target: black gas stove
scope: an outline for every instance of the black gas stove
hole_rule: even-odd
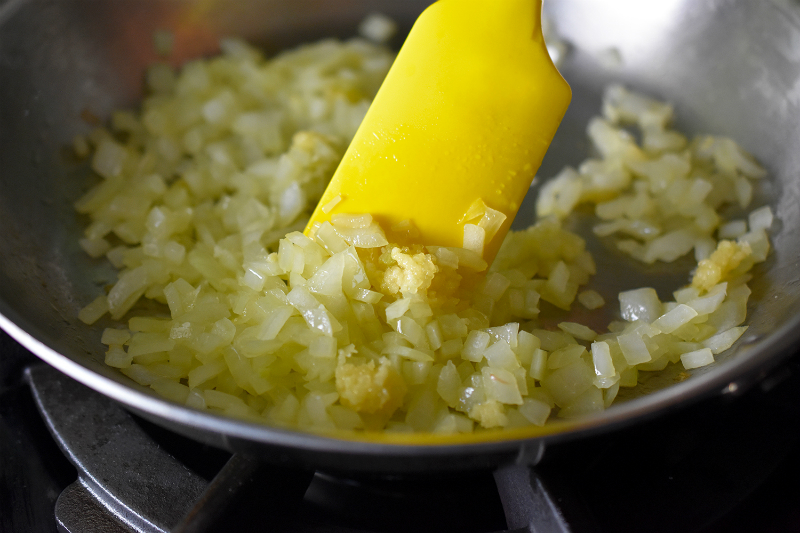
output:
[[[713,398],[633,427],[577,441],[549,446],[534,473],[520,467],[445,475],[408,477],[354,476],[339,472],[313,472],[266,465],[193,442],[129,414],[110,401],[52,370],[0,331],[0,532],[232,531],[351,532],[449,531],[470,532],[528,531],[619,532],[629,531],[717,533],[735,531],[800,532],[800,365],[800,354],[793,356],[765,381],[735,398]]]

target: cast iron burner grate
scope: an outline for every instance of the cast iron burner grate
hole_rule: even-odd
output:
[[[560,512],[534,472],[526,466],[511,465],[497,469],[493,474],[498,488],[469,474],[432,478],[353,478],[320,472],[312,473],[266,465],[236,454],[225,463],[210,483],[162,447],[133,417],[110,400],[43,364],[27,368],[26,378],[40,412],[57,443],[78,471],[78,479],[63,491],[54,507],[59,530],[77,533],[99,526],[103,531],[184,532],[215,530],[223,526],[228,530],[246,531],[249,524],[232,525],[231,521],[249,514],[246,503],[259,502],[260,525],[275,530],[303,532],[330,530],[330,515],[335,519],[337,531],[363,531],[377,527],[384,531],[440,531],[450,529],[479,532],[507,530],[531,531],[534,523],[545,531],[570,531]],[[414,515],[427,517],[421,523]]]
[[[758,529],[765,532],[800,531],[800,486],[784,487],[800,473],[800,446],[796,429],[800,424],[800,356],[785,366],[787,378],[767,394],[757,389],[729,403],[716,399],[622,431],[551,447],[534,472],[526,467],[510,466],[493,472],[483,471],[430,476],[388,477],[305,471],[267,465],[199,444],[131,415],[111,401],[29,357],[25,375],[37,408],[24,387],[8,387],[8,367],[0,356],[0,453],[0,515],[10,508],[4,500],[23,489],[44,495],[41,502],[10,505],[13,512],[30,516],[55,510],[56,523],[24,527],[30,523],[0,516],[0,530],[21,524],[24,531],[89,531],[238,531],[347,532],[444,531],[477,532],[516,531],[646,531],[719,533],[728,530]],[[5,431],[9,419],[36,418],[36,407],[62,451],[78,471],[69,469],[49,478],[35,471],[58,470],[58,449],[43,435],[25,437],[25,432]],[[6,475],[2,467],[13,457],[40,456],[15,467],[28,476],[23,480]],[[539,476],[547,481],[549,491],[545,491]],[[766,489],[754,490],[766,480]]]

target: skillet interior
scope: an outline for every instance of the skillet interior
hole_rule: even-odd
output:
[[[603,86],[617,80],[675,103],[679,127],[685,131],[717,133],[733,137],[761,160],[771,174],[762,191],[780,220],[772,236],[775,251],[754,279],[747,336],[715,365],[694,372],[693,378],[679,384],[669,372],[652,378],[640,389],[653,394],[631,398],[599,416],[554,424],[544,432],[520,431],[502,435],[486,434],[470,443],[462,438],[418,438],[332,439],[249,424],[173,406],[104,365],[99,333],[107,322],[88,328],[77,320],[77,311],[113,278],[109,267],[86,258],[76,243],[82,223],[70,206],[90,182],[84,169],[70,160],[65,149],[74,135],[90,128],[80,116],[86,110],[103,119],[115,108],[133,106],[139,97],[143,68],[157,58],[152,50],[152,31],[165,28],[176,32],[176,61],[212,53],[219,37],[236,33],[273,51],[323,36],[350,37],[364,14],[379,10],[397,19],[406,30],[427,1],[301,1],[255,0],[248,2],[146,0],[141,2],[74,0],[10,0],[0,11],[0,325],[40,357],[78,380],[122,402],[150,419],[209,443],[240,451],[350,468],[391,470],[479,466],[515,456],[523,444],[535,450],[540,441],[571,438],[641,419],[725,388],[731,381],[742,385],[761,376],[796,344],[800,333],[798,266],[800,262],[800,156],[794,148],[800,141],[800,10],[786,2],[751,2],[747,0],[669,0],[656,4],[624,0],[547,0],[545,9],[572,48],[561,69],[573,88],[573,102],[539,174],[552,177],[564,164],[576,164],[589,154],[584,132],[587,119],[597,113]],[[621,259],[600,242],[589,240],[602,273],[594,282],[608,296],[632,286],[655,285],[665,295],[687,279],[670,268],[636,266],[625,260],[625,276],[616,275]],[[532,201],[527,201],[517,218],[517,228],[532,222]],[[613,48],[623,60],[614,67],[604,60]]]

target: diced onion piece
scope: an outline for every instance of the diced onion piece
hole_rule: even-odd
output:
[[[110,244],[104,238],[90,239],[83,238],[79,240],[79,244],[84,251],[92,258],[97,258],[102,256],[110,250]]]
[[[402,298],[397,300],[388,306],[385,311],[387,321],[393,321],[400,318],[402,316],[409,310],[412,302],[412,298]]]
[[[491,272],[486,277],[484,283],[483,293],[490,297],[492,300],[497,301],[501,298],[510,285],[510,281],[506,277],[499,273],[495,272]]]
[[[483,228],[473,224],[464,224],[463,248],[472,251],[481,256],[483,255],[483,251],[486,238],[486,233]]]
[[[437,384],[437,391],[449,406],[454,407],[458,401],[461,385],[461,380],[457,370],[452,361],[448,361],[446,365],[441,370]]]
[[[688,370],[708,365],[714,362],[714,357],[711,349],[707,348],[704,348],[699,350],[682,354],[680,359],[684,367]]]
[[[594,379],[593,384],[596,388],[601,389],[608,389],[615,386],[618,386],[621,378],[619,374],[616,374],[610,377],[601,377],[599,376]],[[646,365],[649,363],[645,363],[642,365]]]
[[[151,371],[144,365],[134,363],[126,368],[121,368],[122,373],[141,385],[149,386],[161,377]]]
[[[556,404],[563,407],[569,404],[593,385],[594,373],[588,364],[582,361],[579,361],[565,367],[555,370],[543,379],[542,384],[553,398]]]
[[[699,297],[700,292],[696,287],[689,286],[677,290],[672,293],[676,303],[686,303]]]
[[[606,408],[611,406],[619,391],[620,386],[620,382],[618,381],[606,389],[603,391],[604,404]]]
[[[326,221],[319,226],[314,234],[315,240],[321,244],[330,254],[342,252],[348,248],[348,244],[345,240],[341,238],[331,224]]]
[[[734,183],[736,198],[739,206],[743,209],[750,205],[753,197],[753,185],[747,177],[743,176],[737,176]]]
[[[570,404],[563,406],[558,415],[563,418],[571,418],[589,415],[595,413],[602,411],[604,407],[603,395],[602,391],[595,387],[589,387],[586,391],[574,399]]]
[[[108,301],[105,295],[99,296],[89,304],[80,310],[78,317],[81,321],[88,325],[94,324],[98,319],[108,312]]]
[[[634,333],[621,335],[617,339],[620,348],[627,363],[632,366],[650,361],[652,357],[648,350],[646,345],[642,338]]]
[[[702,297],[694,298],[685,304],[694,309],[699,315],[705,315],[716,311],[724,300],[727,294],[727,283],[725,282],[717,285],[710,289],[707,294]]]
[[[512,371],[520,366],[518,359],[508,343],[504,340],[499,340],[489,346],[484,352],[484,356],[487,360],[490,367],[497,369],[504,369]]]
[[[688,253],[694,246],[696,237],[692,230],[686,229],[679,229],[666,234],[651,241],[647,244],[642,260],[646,263],[653,263],[657,260],[667,262],[671,262]]]
[[[698,263],[703,260],[708,258],[714,251],[717,245],[716,241],[709,237],[700,237],[695,243],[695,259]]]
[[[368,39],[377,43],[386,43],[396,33],[397,27],[395,23],[391,18],[379,13],[372,13],[365,18],[359,26],[359,34]]]
[[[428,247],[428,249],[437,259],[438,265],[456,270],[459,266],[459,256],[451,250],[445,247]]]
[[[438,317],[442,332],[446,339],[459,338],[466,337],[469,332],[466,321],[456,314],[452,313],[451,314],[443,315]]]
[[[128,343],[128,353],[133,356],[158,352],[168,352],[173,349],[175,345],[175,341],[167,336],[163,333],[149,333],[137,332],[132,337]]]
[[[124,147],[108,138],[104,138],[97,147],[91,163],[92,169],[104,178],[109,179],[119,176],[128,157],[128,152]]]
[[[746,317],[747,301],[750,294],[750,290],[746,284],[729,288],[727,298],[719,307],[716,311],[709,316],[707,323],[718,331],[723,331],[742,324]]]
[[[671,333],[698,315],[697,311],[691,307],[685,304],[679,304],[674,308],[666,313],[653,322],[653,326],[665,333]]]
[[[103,332],[101,339],[101,343],[109,346],[112,345],[124,345],[131,337],[131,331],[124,329],[106,328]]]
[[[321,207],[321,211],[326,214],[330,213],[342,200],[341,194],[337,194],[336,196],[323,206]]]
[[[440,352],[443,357],[448,359],[457,355],[460,354],[463,348],[463,342],[461,338],[451,339],[443,342],[440,348]]]
[[[393,324],[393,325],[398,333],[399,333],[415,346],[418,347],[427,347],[427,336],[424,328],[417,323],[413,318],[407,316],[403,316]]]
[[[201,391],[191,389],[186,399],[185,403],[188,407],[201,410],[206,410],[206,403],[205,398]]]
[[[131,366],[133,358],[133,356],[127,353],[121,345],[111,344],[106,352],[104,362],[109,366],[116,368],[127,368]]]
[[[541,381],[546,373],[548,356],[547,352],[539,348],[534,350],[531,359],[529,374],[529,376],[537,380]]]
[[[460,222],[461,223],[473,221],[483,216],[486,211],[486,206],[482,199],[478,197],[470,206],[467,211],[462,218]]]
[[[484,367],[481,371],[483,378],[483,383],[487,398],[506,404],[522,405],[523,401],[514,375],[506,370],[496,368]]]
[[[645,322],[652,322],[658,318],[663,312],[663,307],[654,288],[643,288],[626,291],[619,293],[619,297],[621,314],[624,319],[632,322],[637,320],[641,320]]]
[[[377,248],[388,245],[388,242],[380,226],[373,222],[368,226],[364,228],[353,228],[342,226],[334,226],[338,235],[348,243],[358,248]]]
[[[492,209],[487,206],[483,215],[477,225],[485,230],[485,240],[490,242],[507,218],[505,214],[499,211]]]
[[[730,239],[739,237],[747,232],[747,223],[743,220],[734,220],[720,226],[718,233],[718,237],[721,239]]]
[[[182,404],[186,402],[190,393],[190,389],[185,385],[165,378],[161,378],[154,381],[151,386],[158,394],[168,399],[177,403]]]
[[[432,366],[432,362],[426,361],[427,362],[411,361],[403,361],[402,366],[406,384],[411,385],[420,385],[425,383],[430,373]]]
[[[519,408],[519,412],[531,423],[538,426],[543,426],[547,420],[551,412],[551,407],[546,403],[535,399],[525,398]]]
[[[484,331],[472,330],[467,336],[464,342],[464,346],[461,354],[463,359],[474,362],[480,362],[483,358],[490,341],[490,335]]]
[[[325,261],[308,280],[307,286],[309,290],[317,294],[328,296],[335,297],[341,294],[343,290],[343,281],[345,268],[346,258],[341,252],[332,256]]]
[[[611,377],[615,375],[616,371],[612,360],[609,346],[607,342],[600,341],[592,343],[591,348],[592,357],[594,364],[595,374],[600,377]]]
[[[486,329],[486,332],[496,341],[502,340],[509,344],[509,346],[513,349],[517,347],[519,332],[519,323],[515,322],[511,322],[504,325]]]
[[[287,225],[297,218],[302,211],[307,201],[306,193],[297,183],[293,183],[283,191],[280,197],[279,204],[279,214],[280,220],[283,225]]]
[[[747,329],[746,325],[745,327],[734,327],[717,334],[703,341],[702,343],[705,348],[709,348],[714,355],[716,355],[731,347]]]
[[[668,104],[628,90],[620,84],[614,84],[607,87],[603,95],[603,115],[614,123],[640,123],[664,128],[671,119],[673,114],[672,106]]]
[[[347,407],[340,405],[334,404],[327,407],[327,412],[333,420],[338,429],[347,430],[354,430],[363,428],[363,422],[359,414],[355,411]]]
[[[312,356],[330,359],[334,358],[337,354],[337,342],[335,338],[324,336],[317,336],[309,346],[309,352]]]
[[[749,246],[752,252],[752,257],[755,262],[760,262],[765,260],[768,254],[770,247],[769,240],[764,229],[760,229],[756,230],[753,230],[742,236],[736,241],[740,244],[745,244]]]
[[[593,341],[597,336],[596,332],[584,325],[574,322],[562,322],[558,324],[558,328],[578,339],[588,341]]]
[[[569,281],[570,273],[565,261],[558,261],[550,273],[546,284],[547,288],[554,293],[559,294],[566,292],[567,284]]]
[[[224,392],[212,389],[208,389],[203,392],[208,407],[212,407],[224,410],[234,406],[238,406],[242,404],[242,400],[240,398]]]
[[[558,175],[544,184],[537,199],[536,209],[538,217],[544,217],[552,215],[562,218],[569,214],[577,204],[580,199],[582,188],[580,176],[574,169],[567,167]]]
[[[540,329],[534,329],[533,334],[540,339],[540,345],[542,349],[549,351],[553,351],[564,347],[571,344],[576,344],[575,340],[568,334],[562,331],[552,331]]]
[[[584,346],[576,344],[572,344],[551,353],[548,358],[547,364],[547,368],[552,370],[564,367],[579,361],[586,350]]]
[[[366,289],[358,288],[353,289],[352,298],[359,301],[370,304],[376,304],[383,298],[383,294],[378,292]]]
[[[748,217],[749,228],[751,231],[763,230],[767,231],[771,228],[774,218],[770,206],[764,206],[751,212]]]
[[[113,319],[120,319],[135,303],[145,291],[149,283],[149,277],[147,269],[144,265],[124,272],[109,292],[108,297],[108,308]]]
[[[482,255],[474,251],[463,248],[453,248],[449,247],[445,250],[452,252],[457,256],[459,267],[467,268],[476,272],[483,272],[488,266],[487,262],[482,257]]]
[[[369,228],[373,221],[373,217],[369,214],[361,214],[357,215],[351,214],[336,214],[331,217],[331,223],[337,230],[345,228],[358,229]]]
[[[432,349],[436,350],[441,348],[443,340],[443,335],[442,330],[440,324],[437,320],[434,320],[425,325],[426,335],[429,343]]]
[[[391,230],[396,233],[404,234],[405,237],[410,240],[413,241],[419,238],[420,234],[419,230],[415,225],[411,219],[405,219],[391,226]]]
[[[605,305],[605,301],[601,295],[597,292],[591,289],[580,292],[577,297],[578,301],[587,309],[591,310],[598,309]]]
[[[531,357],[532,357],[534,350],[538,349],[540,345],[540,340],[534,335],[523,330],[518,332],[517,337],[517,347],[515,350],[522,365],[529,366]]]
[[[192,389],[218,375],[226,369],[226,365],[223,359],[218,359],[216,360],[192,369],[188,374],[188,386]]]

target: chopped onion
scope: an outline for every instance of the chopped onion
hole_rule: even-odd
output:
[[[614,376],[616,372],[612,360],[608,343],[601,341],[592,343],[591,348],[592,357],[595,369],[595,374],[599,377],[609,378]]]
[[[126,329],[105,329],[106,363],[174,402],[238,417],[315,431],[344,430],[426,431],[452,433],[544,423],[551,417],[588,416],[611,405],[620,388],[637,386],[640,371],[657,371],[680,360],[688,370],[709,363],[743,334],[748,295],[745,272],[767,256],[773,217],[770,207],[756,209],[744,220],[724,221],[720,209],[733,203],[747,209],[763,169],[731,139],[703,136],[692,142],[669,128],[672,106],[615,86],[605,92],[602,118],[593,119],[586,129],[600,157],[566,169],[543,185],[537,204],[540,216],[552,215],[527,229],[509,232],[490,270],[481,254],[507,221],[506,215],[475,199],[463,217],[464,247],[421,246],[412,219],[393,224],[390,236],[407,239],[402,246],[389,242],[377,215],[340,212],[347,199],[339,195],[321,207],[332,219],[301,232],[392,61],[389,53],[362,40],[326,41],[267,59],[241,41],[224,40],[221,58],[191,62],[178,72],[163,63],[147,70],[149,96],[141,112],[113,112],[110,124],[74,141],[77,155],[89,156],[100,183],[74,204],[91,219],[79,244],[92,257],[106,256],[121,272],[111,289],[79,312],[79,319],[92,324],[109,311],[114,321],[135,309]],[[625,291],[619,295],[621,318],[600,333],[596,322],[554,314],[542,301],[569,312],[576,299],[589,311],[605,305],[597,291],[583,288],[597,269],[584,241],[560,223],[580,203],[596,203],[596,233],[642,262],[671,261],[694,250],[701,282],[674,292],[674,301],[662,302],[652,287]],[[375,40],[389,37],[387,19],[371,17],[361,31]],[[134,306],[141,298],[155,300],[156,315]],[[720,248],[715,237],[739,239]],[[625,129],[632,123],[639,128],[639,138]]]
[[[681,355],[680,359],[683,365],[686,370],[705,366],[714,362],[714,358],[711,349],[707,348],[702,348],[704,349],[686,353]]]
[[[605,305],[605,301],[601,295],[597,292],[591,289],[580,292],[577,297],[580,303],[585,307],[590,310],[598,309]]]
[[[682,304],[678,304],[677,306],[663,315],[653,322],[653,325],[662,332],[667,333],[671,333],[698,315],[697,311],[688,305]]]

